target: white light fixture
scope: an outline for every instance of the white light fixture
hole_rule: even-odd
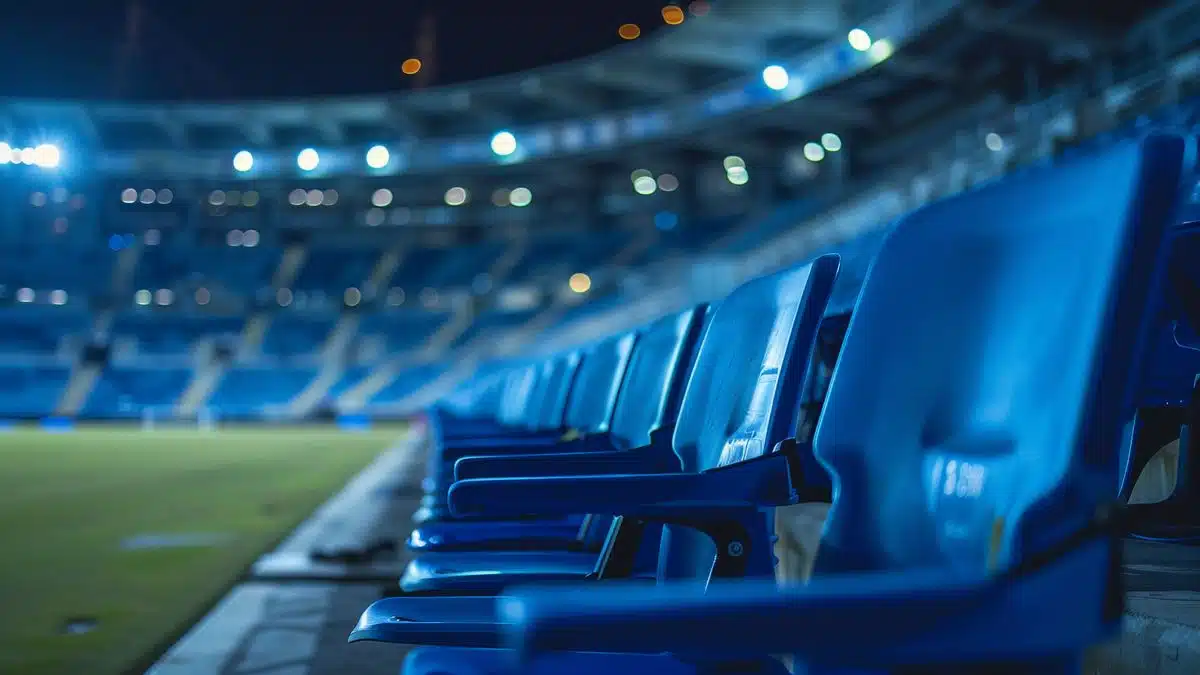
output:
[[[316,169],[319,164],[320,158],[318,152],[312,148],[306,148],[298,153],[297,158],[297,166],[304,171],[312,171]]]

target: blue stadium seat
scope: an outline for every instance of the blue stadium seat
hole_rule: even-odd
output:
[[[58,308],[11,308],[0,310],[0,354],[54,354],[59,347],[60,342],[64,337],[74,335],[78,336],[87,335],[90,329],[91,319],[86,313]]]
[[[461,448],[472,448],[466,451],[473,455],[476,447],[480,454],[501,453],[511,456],[524,457],[541,447],[544,451],[590,453],[614,449],[609,426],[635,341],[635,334],[604,339],[584,352],[582,362],[570,385],[571,394],[564,418],[566,424],[578,437],[567,441],[563,436],[548,436],[544,444],[505,440],[473,445],[461,440],[455,447],[440,447],[431,456],[432,487],[426,504],[433,515],[446,514],[445,494],[454,478],[455,464],[461,457]],[[475,542],[467,548],[491,547],[489,540],[498,548],[511,548],[511,537],[491,537],[495,521],[453,522],[438,527],[428,524],[419,528],[410,539],[428,549],[433,538],[442,542],[455,541],[462,545]],[[561,541],[563,546],[576,543],[581,537],[582,518],[570,517],[550,523],[538,523],[542,532],[541,540]],[[444,565],[420,559],[414,563],[418,569]],[[417,573],[418,585],[434,581],[427,574]],[[426,590],[413,587],[408,583],[410,575],[406,573],[402,586],[407,590]]]
[[[838,258],[829,255],[807,265],[758,279],[741,286],[716,307],[699,349],[671,439],[681,470],[664,473],[623,473],[470,479],[456,482],[450,492],[451,505],[457,513],[503,515],[593,513],[617,517],[605,549],[595,567],[598,584],[632,576],[646,531],[654,523],[662,526],[657,575],[663,579],[686,579],[703,584],[711,578],[772,577],[774,570],[771,527],[773,506],[793,503],[800,495],[805,477],[789,473],[789,458],[808,451],[794,439],[802,386],[816,342],[818,330],[837,272]],[[350,639],[443,645],[494,647],[499,637],[494,601],[460,599],[440,607],[433,599],[392,598],[377,602],[366,611]],[[564,579],[575,565],[575,578],[583,578],[588,570],[565,558],[557,567],[547,561],[561,554],[545,554],[537,559],[492,561],[492,570],[473,569],[476,574],[504,575],[509,582],[546,577]],[[524,574],[513,562],[539,565],[534,574]]]
[[[1083,650],[1117,633],[1123,607],[1118,575],[1120,519],[1113,510],[1124,424],[1132,414],[1150,323],[1162,291],[1165,236],[1175,207],[1184,156],[1182,138],[1154,135],[1139,143],[1124,143],[1052,169],[1035,171],[925,208],[906,218],[888,238],[870,272],[852,320],[814,442],[817,455],[834,476],[837,496],[825,527],[814,575],[808,586],[780,589],[770,582],[717,583],[704,590],[688,587],[527,590],[504,600],[499,619],[511,626],[511,645],[526,654],[556,650],[555,665],[598,657],[578,651],[674,654],[679,662],[731,662],[721,672],[749,672],[743,663],[792,652],[808,672],[960,672],[1004,666],[1004,672],[1079,673]],[[524,672],[548,672],[534,661]]]
[[[223,417],[240,418],[254,418],[262,414],[264,408],[284,406],[301,392],[317,375],[316,368],[257,367],[247,366],[230,369],[224,374],[209,400],[209,405],[218,409]]]
[[[214,246],[201,246],[186,244],[147,247],[143,249],[134,277],[134,287],[150,290],[172,288],[181,283],[221,287],[248,294],[270,285],[272,276],[281,258],[281,250],[270,246],[242,247]]]
[[[178,367],[162,368],[111,366],[104,370],[95,385],[82,412],[85,417],[132,418],[138,417],[145,408],[149,407],[174,405],[178,402],[193,376],[191,369]]]
[[[316,316],[290,313],[279,313],[273,317],[261,345],[263,353],[267,355],[288,358],[315,356],[319,353],[335,324],[335,317],[323,315]]]
[[[166,355],[185,356],[198,341],[207,338],[236,338],[241,332],[245,322],[241,316],[218,316],[156,311],[122,313],[115,318],[111,329],[114,339],[130,338],[136,341],[137,350],[140,355],[162,356]]]
[[[0,366],[0,416],[7,417],[34,418],[52,414],[65,389],[70,376],[70,368],[65,366]]]
[[[454,464],[455,479],[510,476],[561,475],[566,473],[627,472],[651,472],[678,469],[678,461],[664,440],[674,427],[679,401],[690,370],[692,357],[707,310],[702,306],[658,320],[638,333],[623,378],[613,378],[619,389],[604,431],[588,449],[555,447],[549,451],[523,455],[464,457]],[[410,536],[409,547],[414,550],[489,549],[532,548],[538,550],[557,548],[589,550],[592,542],[600,544],[612,519],[588,517],[581,522],[573,517],[564,521],[560,527],[547,528],[542,521],[461,521],[420,527]],[[584,368],[599,377],[606,361],[591,354]],[[576,386],[592,389],[605,383],[591,383],[582,371]],[[577,411],[572,425],[577,427],[590,412]],[[631,336],[611,341],[614,347],[631,340]],[[421,558],[417,564],[426,566],[436,562]]]
[[[1200,533],[1200,438],[1200,388],[1200,288],[1200,222],[1184,222],[1172,232],[1168,270],[1168,288],[1163,310],[1157,314],[1145,373],[1140,384],[1135,418],[1129,429],[1119,489],[1120,500],[1127,503],[1133,495],[1134,485],[1154,456],[1164,446],[1178,439],[1179,449],[1173,489],[1162,502],[1132,504],[1128,508],[1130,530],[1134,537],[1158,541],[1193,542]]]
[[[449,320],[450,315],[437,312],[413,310],[405,310],[371,314],[362,317],[358,330],[359,342],[365,344],[374,341],[385,357],[393,357],[411,352],[424,346],[435,333],[440,328]]]
[[[362,288],[369,279],[380,256],[380,251],[363,248],[356,249],[340,248],[311,248],[297,276],[291,287],[300,291],[322,291],[338,297],[348,288],[355,287]]]
[[[417,365],[404,369],[386,385],[372,396],[369,400],[369,406],[379,406],[384,407],[402,402],[408,397],[435,380],[446,372],[449,366],[443,362],[437,362]]]

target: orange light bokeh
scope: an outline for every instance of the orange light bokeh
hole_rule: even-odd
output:
[[[404,61],[401,66],[402,72],[406,75],[415,75],[421,70],[422,62],[416,58],[409,58]]]
[[[642,34],[640,29],[636,24],[628,23],[622,25],[618,30],[618,35],[625,40],[633,40],[638,38]]]
[[[684,11],[680,7],[673,5],[669,5],[662,8],[661,12],[664,22],[669,25],[678,25],[683,23],[685,19]]]

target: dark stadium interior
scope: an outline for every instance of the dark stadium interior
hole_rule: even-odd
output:
[[[621,0],[71,1],[6,3],[0,17],[0,675],[395,675],[959,673],[1197,674],[1200,670],[1198,440],[1200,377],[1200,0]]]

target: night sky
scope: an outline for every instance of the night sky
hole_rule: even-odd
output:
[[[516,71],[587,55],[621,43],[616,31],[623,22],[639,23],[646,34],[662,25],[660,11],[665,0],[580,0],[557,2],[546,0],[291,0],[16,0],[0,4],[0,97],[155,100],[160,99],[216,100],[372,93],[409,89],[418,81],[401,73],[401,62],[417,54],[417,37],[424,22],[435,25],[436,60],[427,85],[445,84]]]

